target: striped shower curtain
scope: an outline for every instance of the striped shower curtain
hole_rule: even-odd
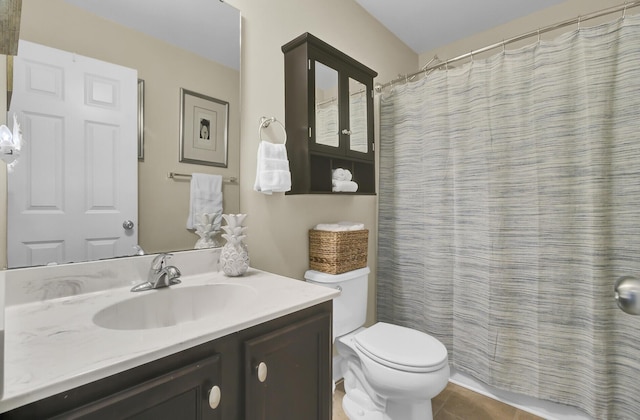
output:
[[[640,276],[640,17],[629,16],[604,25],[577,29],[555,39],[466,64],[460,68],[433,72],[424,80],[396,87],[382,95],[380,102],[381,125],[377,310],[379,320],[412,327],[437,337],[448,347],[451,366],[495,387],[574,406],[598,419],[637,419],[640,414],[640,319],[619,311],[613,297],[614,280],[623,275]]]

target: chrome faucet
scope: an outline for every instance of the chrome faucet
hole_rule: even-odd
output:
[[[178,268],[174,266],[167,266],[165,261],[173,255],[164,253],[156,256],[152,262],[148,274],[148,278],[146,282],[138,284],[131,289],[132,292],[144,291],[154,289],[162,288],[181,283],[179,279],[181,274]]]

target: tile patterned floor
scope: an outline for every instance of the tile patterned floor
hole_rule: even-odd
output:
[[[432,400],[433,416],[434,420],[544,420],[539,417],[518,409],[501,402],[479,394],[457,385],[449,383],[445,390]],[[333,399],[333,420],[349,420],[342,410],[341,404],[344,391],[342,384],[338,384]]]

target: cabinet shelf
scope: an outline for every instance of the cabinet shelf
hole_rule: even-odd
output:
[[[354,182],[357,182],[359,187],[357,192],[353,193],[349,193],[341,192],[332,194],[375,194],[375,168],[373,162],[364,162],[342,158],[338,158],[311,153],[309,162],[310,174],[310,192],[317,193],[331,193],[332,187],[332,170],[337,168],[348,169],[352,174]]]
[[[288,137],[287,148],[292,178],[292,189],[286,194],[376,194],[375,173],[373,103],[373,77],[378,76],[376,72],[309,33],[305,33],[281,47],[285,60],[285,115]],[[338,168],[347,169],[352,172],[352,181],[358,184],[357,192],[349,193],[339,192],[333,193],[331,171]]]

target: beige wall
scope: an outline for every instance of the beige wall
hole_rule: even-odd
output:
[[[139,163],[139,243],[149,253],[192,248],[199,236],[185,229],[189,206],[189,180],[167,180],[168,171],[184,173],[203,172],[239,177],[239,72],[92,15],[61,0],[23,0],[20,38],[64,50],[137,69],[138,77],[145,80],[145,160]],[[178,163],[180,88],[184,88],[230,102],[229,168],[216,168],[208,166]],[[239,185],[225,184],[223,189],[225,212],[235,213],[239,211]]]
[[[274,116],[284,123],[284,60],[281,46],[304,32],[309,32],[378,72],[377,81],[387,81],[400,72],[413,71],[417,65],[417,55],[386,30],[355,2],[340,0],[274,0],[266,1],[244,0],[225,0],[231,5],[238,8],[243,16],[242,58],[241,189],[241,211],[248,213],[248,243],[252,266],[301,280],[308,267],[308,229],[319,223],[346,220],[363,222],[370,231],[368,263],[372,270],[370,284],[374,285],[376,262],[377,221],[377,196],[296,195],[287,197],[281,193],[268,196],[253,191],[256,169],[258,119],[262,116]],[[374,319],[374,307],[370,304],[369,320]],[[374,288],[370,287],[370,302],[374,302]]]

